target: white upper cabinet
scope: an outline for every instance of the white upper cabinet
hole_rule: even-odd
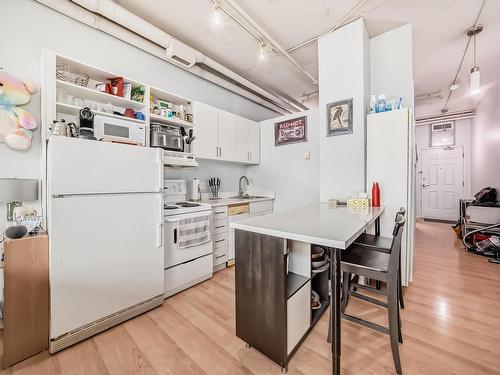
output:
[[[237,161],[243,162],[251,164],[259,164],[259,124],[244,117],[238,116],[237,119]]]
[[[220,159],[230,161],[237,161],[236,155],[237,155],[236,145],[237,123],[237,116],[234,114],[225,111],[219,110],[218,115],[219,122],[218,123],[218,135],[219,157]]]
[[[193,150],[197,157],[202,158],[214,159],[218,158],[219,153],[218,144],[218,112],[216,108],[197,102],[193,104],[193,116],[196,120],[195,134],[196,138],[193,144]]]
[[[196,122],[195,133],[196,139],[193,144],[193,150],[196,156],[200,158],[238,162],[249,164],[259,164],[260,159],[259,155],[260,135],[258,123],[234,114],[200,103],[194,103],[193,108],[193,114]]]
[[[251,121],[251,126],[248,128],[250,129],[249,134],[249,141],[250,159],[251,164],[260,164],[260,124],[257,122]]]

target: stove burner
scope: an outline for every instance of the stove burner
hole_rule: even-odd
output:
[[[181,206],[182,207],[188,208],[189,207],[197,207],[201,205],[197,203],[183,202],[178,202],[180,203],[176,203],[176,204]]]
[[[164,205],[164,209],[168,210],[172,209],[176,209],[180,208],[176,206]]]

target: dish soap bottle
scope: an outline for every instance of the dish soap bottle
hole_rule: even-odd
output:
[[[372,94],[370,100],[370,114],[372,114],[376,112],[376,105],[377,103],[376,96]]]
[[[386,96],[382,94],[380,94],[378,100],[376,104],[376,113],[385,112],[386,110]]]

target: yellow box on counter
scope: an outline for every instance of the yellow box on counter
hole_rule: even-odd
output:
[[[347,200],[347,206],[350,207],[354,208],[363,207],[369,207],[370,203],[370,202],[369,198],[352,198]]]

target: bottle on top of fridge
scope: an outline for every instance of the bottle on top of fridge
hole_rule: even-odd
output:
[[[386,108],[386,97],[384,94],[380,94],[376,104],[376,113],[385,112]]]
[[[370,114],[372,114],[376,112],[376,106],[377,100],[375,95],[373,94],[372,93],[370,100]]]

